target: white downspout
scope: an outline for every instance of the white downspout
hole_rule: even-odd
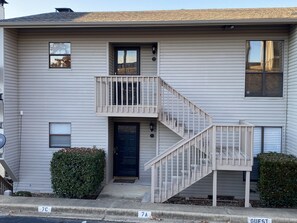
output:
[[[0,27],[0,94],[3,94],[4,90],[4,28]],[[4,19],[5,17],[4,2],[2,1],[0,1],[0,20]],[[0,122],[2,122],[3,124],[4,116],[4,108],[3,104],[4,103],[0,104]],[[3,129],[0,129],[0,133],[4,134],[3,133]],[[0,155],[3,151],[3,149],[0,149]]]

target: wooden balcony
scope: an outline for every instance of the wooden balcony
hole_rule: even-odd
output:
[[[133,76],[120,76],[106,76],[96,77],[96,109],[97,115],[104,116],[138,117],[158,117],[158,111],[159,97],[156,95],[159,95],[159,77]]]

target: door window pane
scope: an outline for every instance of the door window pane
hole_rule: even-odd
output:
[[[118,50],[117,53],[117,73],[118,75],[122,75],[126,73],[125,66],[125,52],[122,50]]]
[[[247,72],[263,71],[263,41],[247,41],[247,63],[246,68]]]
[[[126,72],[127,74],[136,75],[138,73],[137,70],[137,65],[138,67],[137,60],[137,51],[135,50],[127,50],[126,63]]]

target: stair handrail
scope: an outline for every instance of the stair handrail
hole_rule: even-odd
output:
[[[181,97],[182,98],[197,109],[198,110],[204,114],[209,118],[209,122],[212,123],[212,116],[208,113],[202,109],[200,108],[194,103],[186,97],[179,92],[173,87],[169,84],[162,78],[160,77],[161,86],[167,87],[166,86],[168,87],[167,91],[169,89],[173,91],[175,91],[173,92],[179,96],[177,97]]]
[[[180,148],[181,144],[185,144],[194,139],[200,135],[207,131],[213,127],[213,125],[209,125],[209,126],[200,132],[188,139],[183,139],[179,141],[175,144],[166,150],[162,153],[157,156],[156,156],[144,164],[144,169],[146,170],[150,169],[152,165],[158,162],[173,152]]]
[[[146,170],[147,170],[154,164],[158,162],[170,154],[178,149],[179,149],[182,144],[185,144],[212,128],[221,126],[226,127],[253,127],[255,126],[247,122],[240,122],[240,124],[212,124],[200,132],[188,139],[183,139],[179,141],[175,144],[166,150],[162,153],[156,156],[144,164],[145,171]],[[215,154],[211,154],[214,156],[215,158]],[[211,151],[210,151],[210,152],[214,153]]]

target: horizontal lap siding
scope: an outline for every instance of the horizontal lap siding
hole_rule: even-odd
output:
[[[160,122],[158,125],[158,131],[159,135],[158,142],[158,153],[160,154],[166,151],[166,150],[177,142],[181,140],[182,138],[171,130],[162,124]]]
[[[290,38],[289,43],[290,41],[289,52],[289,66],[288,89],[288,108],[287,113],[288,111],[287,124],[287,130],[286,134],[287,138],[287,145],[286,145],[288,153],[293,154],[297,156],[297,127],[296,129],[297,123],[297,26],[292,26],[290,34]]]
[[[95,111],[95,81],[94,76],[102,75],[106,75],[107,71],[106,61],[106,42],[94,35],[82,34],[78,32],[74,35],[66,32],[62,33],[49,32],[32,34],[28,31],[20,31],[19,46],[19,78],[20,82],[19,95],[19,104],[20,110],[24,110],[22,136],[22,155],[21,162],[20,181],[16,189],[40,192],[51,192],[50,171],[50,163],[53,153],[59,149],[49,148],[49,122],[71,122],[72,131],[71,134],[71,143],[72,147],[91,147],[95,146],[107,150],[108,140],[108,131],[107,133],[108,119],[105,117],[97,117]],[[48,42],[71,42],[72,52],[71,51],[72,66],[70,70],[64,69],[48,69]]]
[[[246,29],[230,31],[207,31],[177,32],[173,35],[159,42],[160,66],[160,76],[174,88],[207,112],[213,117],[215,123],[238,123],[239,120],[245,120],[257,126],[280,126],[285,128],[286,124],[286,102],[287,68],[286,64],[288,60],[288,27],[278,29],[252,29],[249,31]],[[261,40],[272,39],[285,41],[284,64],[284,98],[244,98],[245,82],[245,48],[246,40]],[[238,198],[244,198],[244,184],[242,172],[236,172],[220,171],[218,176],[218,195],[232,195]],[[212,193],[212,178],[211,175],[190,187],[181,193],[182,196],[206,196]],[[179,137],[172,137],[173,133],[161,125],[159,148],[163,152],[165,145],[170,146],[178,141]],[[251,198],[258,198],[253,193]],[[255,183],[252,183],[252,187],[255,187]],[[166,142],[161,140],[166,138]]]
[[[18,68],[18,60],[17,56],[18,50],[18,34],[16,30],[10,30],[4,29],[4,44],[5,42],[4,51],[4,109],[4,133],[7,139],[7,142],[4,148],[4,159],[11,170],[16,177],[20,176],[19,175],[20,153],[19,120],[20,120],[18,104],[18,78],[17,74]]]
[[[25,29],[20,31],[19,44],[19,70],[20,90],[20,110],[24,110],[21,170],[21,178],[16,189],[43,192],[51,192],[51,188],[49,167],[52,154],[58,149],[53,149],[48,146],[49,137],[48,122],[72,122],[72,146],[84,146],[91,147],[95,145],[100,148],[104,148],[108,152],[108,136],[108,118],[95,116],[95,76],[104,76],[108,74],[108,66],[111,65],[107,57],[108,42],[152,42],[149,32],[145,33],[141,32],[133,34],[129,31],[123,30],[120,35],[118,31],[89,29],[63,29],[41,30]],[[48,69],[48,42],[71,42],[71,54],[72,66],[70,70],[64,69]],[[155,155],[156,148],[150,136],[146,134],[141,140],[145,146],[141,149],[140,172],[144,181],[150,182],[150,171],[143,172],[143,164]],[[156,63],[151,61],[151,48],[145,44],[141,52],[144,58],[141,65],[144,75],[152,75],[156,73],[156,67],[149,67]],[[108,180],[110,180],[112,172],[108,172]],[[110,55],[109,59],[114,58]]]
[[[48,147],[48,122],[68,121],[72,123],[72,146],[91,146],[95,145],[107,149],[108,139],[108,119],[103,117],[96,117],[95,110],[94,76],[107,75],[108,60],[106,51],[108,42],[117,42],[146,43],[159,42],[159,66],[160,76],[176,89],[204,109],[214,117],[215,122],[233,122],[244,119],[256,125],[270,125],[285,126],[285,98],[244,98],[245,54],[245,39],[287,39],[287,29],[281,27],[277,30],[259,29],[253,31],[243,30],[226,32],[219,27],[210,29],[204,28],[192,28],[186,29],[178,28],[171,30],[166,28],[150,30],[145,29],[137,31],[131,29],[116,31],[108,29],[100,31],[93,29],[79,30],[75,29],[61,30],[20,30],[19,46],[19,58],[20,102],[20,110],[24,111],[21,177],[18,189],[27,190],[51,191],[49,169],[49,163],[54,150]],[[72,70],[48,70],[48,42],[61,42],[59,41],[72,42]],[[180,139],[163,125],[159,130],[159,144],[162,151]],[[148,62],[142,64],[146,76],[154,73],[158,70],[154,68],[146,72],[144,68],[150,68],[152,54],[143,52]],[[142,166],[154,154],[143,151],[144,160],[140,162]],[[244,193],[244,187],[238,186],[236,193]],[[236,172],[234,180],[242,185],[241,180]],[[145,135],[143,140],[150,140],[149,136]],[[150,170],[146,172],[144,176],[149,177]],[[286,87],[286,69],[284,76]],[[199,194],[195,188],[193,192]],[[227,194],[233,191],[227,190]]]
[[[153,61],[152,58],[157,56],[152,54],[152,46],[150,45],[145,45],[141,46],[140,54],[141,58],[140,60],[141,62],[140,67],[141,71],[141,75],[146,76],[157,76],[157,61]]]
[[[287,37],[288,37],[287,30],[274,31],[266,30],[262,31],[258,30],[248,32],[247,31],[236,31],[207,32],[198,32],[187,35],[179,33],[171,38],[160,42],[160,76],[186,97],[208,112],[214,119],[215,123],[237,122],[240,120],[245,120],[257,125],[270,125],[285,126],[286,92],[287,66],[284,66],[284,98],[260,98],[244,97],[245,81],[245,46],[246,40],[270,39],[285,40],[285,63],[287,60],[288,48]]]

